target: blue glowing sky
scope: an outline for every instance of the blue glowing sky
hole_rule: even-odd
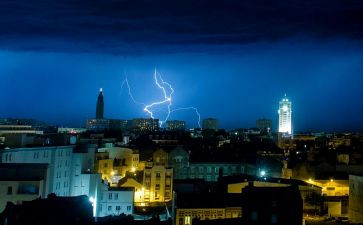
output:
[[[142,106],[133,104],[125,88],[121,90],[121,83],[127,74],[135,99],[147,103],[162,99],[162,93],[153,82],[153,73],[155,66],[162,74],[164,80],[172,84],[175,90],[173,101],[175,107],[196,106],[203,117],[217,117],[224,128],[254,127],[256,118],[264,117],[273,119],[276,129],[278,100],[286,93],[293,102],[294,130],[326,130],[331,131],[362,130],[363,124],[363,75],[362,4],[356,1],[350,1],[343,7],[339,1],[324,1],[320,3],[292,1],[285,5],[281,5],[282,1],[276,1],[276,5],[260,6],[254,3],[240,3],[233,1],[219,5],[211,0],[209,6],[175,3],[159,8],[153,4],[156,11],[142,14],[139,6],[151,7],[146,0],[140,6],[130,1],[114,1],[108,0],[103,2],[67,1],[58,5],[40,1],[0,1],[1,34],[0,45],[0,117],[17,117],[34,118],[65,126],[82,126],[87,118],[94,117],[98,89],[103,86],[105,99],[105,116],[111,118],[130,119],[136,117],[146,117]],[[185,119],[190,127],[197,126],[197,118],[191,110],[172,114],[171,119]]]

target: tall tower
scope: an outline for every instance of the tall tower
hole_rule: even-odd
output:
[[[278,131],[285,134],[290,135],[292,134],[292,104],[286,96],[286,93],[284,97],[279,103],[279,108],[278,112],[279,116],[279,129]]]
[[[104,117],[104,108],[103,91],[101,87],[100,89],[97,102],[96,111],[96,119],[103,119]]]

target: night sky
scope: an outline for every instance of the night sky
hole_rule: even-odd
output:
[[[162,75],[164,80],[170,83],[175,90],[173,104],[175,108],[193,106],[199,108],[202,118],[217,117],[223,128],[254,127],[256,118],[264,117],[273,119],[276,130],[278,103],[286,92],[293,103],[294,131],[363,131],[363,1],[337,0],[214,1],[210,0],[187,1],[135,0],[66,0],[60,1],[38,0],[0,0],[0,117],[18,117],[33,118],[64,126],[83,126],[86,119],[94,117],[98,90],[101,86],[104,90],[105,102],[105,116],[109,118],[130,119],[136,117],[146,117],[142,106],[134,104],[129,97],[127,88],[121,89],[121,84],[127,75],[135,100],[146,103],[162,100],[162,91],[154,84],[153,75],[155,67]],[[185,119],[190,127],[197,126],[197,118],[192,110],[173,113],[170,119]]]

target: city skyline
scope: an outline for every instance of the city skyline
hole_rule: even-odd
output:
[[[258,0],[252,1],[230,0],[224,1],[202,0],[95,0],[0,0],[0,224],[13,225],[112,225],[116,224],[139,225],[308,225],[363,224],[363,0]]]

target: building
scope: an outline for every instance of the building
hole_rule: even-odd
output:
[[[114,216],[118,216],[122,214],[127,215],[132,215],[134,211],[134,189],[132,188],[106,188],[106,190],[102,191],[102,193],[98,203],[97,216],[98,217]]]
[[[175,203],[176,201],[175,214],[175,225],[192,225],[194,219],[205,220],[217,220],[237,218],[242,218],[242,194],[230,194],[208,193],[177,193]]]
[[[286,93],[285,96],[279,103],[279,108],[278,112],[279,116],[279,123],[278,132],[281,133],[282,133],[288,136],[292,135],[292,104],[286,96]]]
[[[349,177],[349,187],[350,185],[349,192],[349,211],[348,213],[350,222],[355,223],[363,223],[363,206],[362,208],[363,202],[363,176],[359,176],[351,175]]]
[[[173,167],[174,175],[174,179],[200,179],[204,180],[208,182],[216,182],[220,176],[227,176],[238,175],[243,174],[256,175],[256,167],[250,164],[238,162],[200,162],[189,162],[189,154],[186,150],[179,146],[170,152],[169,157],[169,166]]]
[[[262,224],[265,225],[273,224],[282,225],[303,225],[303,203],[298,188],[294,186],[284,187],[255,187],[251,184],[243,189],[243,205],[242,203],[243,213],[242,217],[244,223],[241,224],[258,225]]]
[[[0,136],[3,140],[5,146],[12,147],[24,147],[28,145],[33,145],[37,141],[37,137],[41,135],[43,135],[43,131],[39,130],[37,130],[33,127],[30,125],[22,125],[6,124],[4,125],[0,125]]]
[[[171,131],[185,131],[186,127],[186,123],[185,121],[173,120],[171,121],[166,121],[166,130]]]
[[[129,125],[129,121],[127,120],[113,119],[109,119],[109,130],[116,131],[126,131],[128,129]]]
[[[128,120],[112,119],[88,119],[86,123],[86,129],[92,131],[123,131],[127,130],[129,125],[129,121]]]
[[[107,181],[111,186],[115,186],[118,184],[119,180],[125,177],[127,172],[131,172],[134,173],[139,170],[139,151],[126,148],[113,147],[111,148],[102,148],[98,150],[97,157],[96,167],[99,174],[102,174],[102,179]]]
[[[103,91],[101,87],[100,89],[97,101],[96,112],[96,119],[103,119],[104,117],[104,104]]]
[[[86,126],[87,130],[92,131],[97,131],[95,132],[109,130],[110,124],[110,120],[106,119],[88,119],[86,123]]]
[[[187,178],[183,176],[183,172],[182,171],[184,168],[189,166],[189,154],[182,146],[178,146],[172,150],[169,154],[168,161],[169,161],[169,165],[173,168],[174,175],[174,179],[183,179]]]
[[[143,183],[144,191],[143,195],[145,204],[162,203],[168,202],[172,200],[173,182],[173,169],[170,167],[168,167],[168,155],[164,150],[158,149],[160,150],[155,151],[153,155],[153,160],[152,164],[147,164],[144,170]]]
[[[319,187],[322,188],[322,194],[325,196],[348,196],[349,194],[349,182],[348,180],[338,179],[340,180],[336,179],[330,178],[332,179],[324,180],[316,180],[312,179],[306,180],[306,182]]]
[[[46,191],[47,179],[50,169],[47,164],[14,164],[0,163],[0,213],[5,209],[7,202],[11,202],[14,204],[20,204],[25,201],[30,201],[36,199],[40,197],[44,199],[47,195]]]
[[[85,128],[73,128],[63,127],[59,127],[57,130],[58,133],[71,134],[79,134],[84,133],[88,130]]]
[[[32,165],[35,168],[45,165],[47,166],[47,174],[43,176],[43,179],[39,178],[32,183],[42,182],[38,194],[35,190],[33,196],[43,197],[52,193],[64,197],[86,195],[93,204],[93,216],[99,216],[100,204],[106,201],[102,200],[104,193],[109,193],[108,186],[102,182],[102,175],[95,172],[95,161],[97,145],[78,145],[76,146],[39,147],[33,148],[6,149],[1,151],[1,165],[9,166],[13,165],[28,166]],[[7,183],[8,187],[5,191],[11,192],[24,183],[15,182]],[[26,171],[24,173],[34,174]],[[19,173],[20,169],[15,171]],[[132,199],[134,194],[132,190]],[[29,171],[33,171],[31,168]]]
[[[272,121],[270,119],[266,119],[265,118],[261,119],[258,119],[256,122],[256,127],[262,132],[266,133],[270,133],[270,132],[272,129]]]
[[[213,118],[207,118],[202,121],[202,129],[205,130],[212,130],[217,131],[219,128],[219,123],[217,119]]]
[[[224,176],[230,176],[242,174],[256,175],[256,168],[251,165],[242,163],[222,162],[193,162],[188,165],[182,169],[179,169],[179,173],[177,176],[181,179],[202,179],[208,182],[214,182],[218,181],[219,177]]]
[[[134,191],[134,198],[133,198],[135,207],[136,206],[146,206],[145,202],[144,201],[144,190],[145,190],[143,185],[142,182],[143,176],[140,180],[140,183],[137,179],[138,177],[131,178],[129,177],[124,177],[126,178],[122,178],[119,182],[118,187],[127,188],[132,188]]]
[[[239,176],[231,177],[225,177],[221,180],[223,184],[227,185],[227,189],[228,193],[243,193],[244,188],[252,184],[255,187],[288,187],[293,186],[297,186],[303,201],[303,209],[304,213],[311,214],[319,213],[320,207],[306,199],[317,196],[321,196],[322,192],[320,187],[316,186],[300,180],[288,179],[275,178],[269,177],[259,177],[244,175]]]
[[[150,131],[148,132],[158,131],[160,126],[159,121],[159,119],[145,118],[136,118],[132,120],[132,124],[131,127],[134,131],[139,131],[143,132]]]
[[[48,164],[50,168],[49,176],[45,190],[46,194],[54,193],[58,196],[69,196],[70,192],[71,171],[72,159],[72,154],[74,146],[60,146],[56,147],[43,147],[29,148],[7,149],[2,150],[2,156],[1,163],[19,163],[42,164]]]

